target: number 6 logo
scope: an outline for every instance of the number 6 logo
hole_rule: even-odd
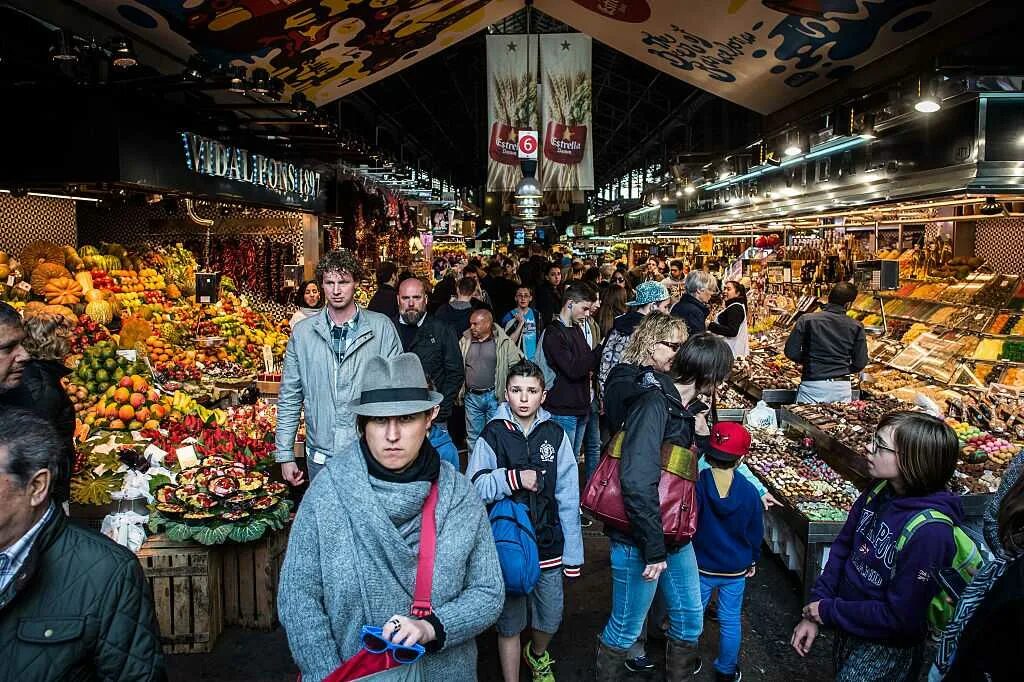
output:
[[[518,155],[520,159],[536,159],[538,151],[538,139],[536,131],[526,130],[522,130],[518,132]]]

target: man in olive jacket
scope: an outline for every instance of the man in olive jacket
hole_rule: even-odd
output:
[[[166,680],[158,627],[155,619],[151,592],[137,558],[130,551],[93,531],[71,524],[51,499],[50,486],[59,465],[60,444],[52,426],[25,410],[0,406],[0,662],[0,681],[56,682],[70,680],[92,680],[153,682]]]

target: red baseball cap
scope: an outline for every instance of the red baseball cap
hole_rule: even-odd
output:
[[[719,422],[714,425],[710,431],[709,444],[710,453],[713,458],[728,461],[738,459],[748,454],[752,437],[742,424],[733,422]]]

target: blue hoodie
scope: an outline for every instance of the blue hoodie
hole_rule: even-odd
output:
[[[461,471],[461,464],[457,450],[447,430],[437,425],[433,425],[429,431],[428,438],[431,444],[438,453],[441,459],[450,463],[457,471]]]
[[[819,611],[824,625],[834,627],[854,636],[894,646],[909,646],[922,642],[927,636],[927,606],[940,589],[931,574],[931,569],[950,566],[955,552],[952,531],[945,523],[932,523],[919,527],[905,546],[897,554],[896,543],[907,522],[918,512],[929,509],[943,512],[959,525],[964,520],[960,497],[945,491],[914,497],[895,496],[890,485],[886,487],[866,505],[867,492],[863,493],[855,503],[841,532],[831,546],[828,561],[812,592],[812,600],[820,600]]]
[[[698,525],[693,544],[699,570],[703,574],[734,577],[741,576],[760,559],[760,548],[763,537],[763,510],[758,493],[752,484],[734,470],[716,470],[711,468],[700,471],[697,488]],[[715,479],[715,470],[732,478],[725,497],[721,497]]]

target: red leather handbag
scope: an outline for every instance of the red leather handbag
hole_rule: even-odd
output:
[[[697,516],[695,485],[697,478],[697,456],[690,449],[666,442],[661,446],[661,473],[658,488],[662,524],[666,543],[676,545],[684,544],[692,538],[696,530]],[[620,480],[620,465],[625,432],[621,431],[609,441],[601,460],[585,489],[581,503],[582,508],[595,518],[610,527],[628,533],[631,527],[623,502]]]
[[[424,502],[413,604],[410,610],[412,615],[417,618],[424,618],[432,613],[431,595],[436,546],[436,523],[435,512],[438,495],[438,484],[435,479]],[[374,653],[364,648],[346,661],[325,678],[324,682],[350,682],[369,678],[377,674],[400,666],[388,652]],[[301,674],[297,681],[302,681]]]

